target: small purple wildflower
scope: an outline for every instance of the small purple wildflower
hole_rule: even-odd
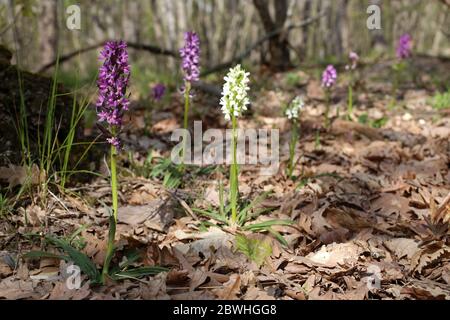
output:
[[[337,77],[337,72],[333,65],[328,65],[324,71],[322,75],[322,86],[326,88],[330,88],[336,83]]]
[[[412,42],[411,44],[412,39],[410,35],[406,33],[402,35],[399,39],[397,46],[396,52],[397,58],[402,60],[405,59],[409,58],[411,56]]]
[[[109,143],[113,146],[118,150],[121,148],[121,144],[119,138],[115,137],[111,137],[106,139],[108,143]]]
[[[199,80],[200,74],[199,66],[200,58],[200,41],[198,35],[194,32],[186,32],[184,36],[185,43],[184,47],[180,49],[180,55],[182,59],[182,67],[184,74],[184,80],[190,82],[194,82]]]
[[[153,99],[156,101],[160,101],[163,97],[165,93],[166,89],[166,88],[164,85],[164,84],[159,83],[155,85],[152,90],[153,94]]]
[[[120,127],[122,123],[123,112],[129,108],[129,101],[126,94],[128,84],[130,76],[130,67],[128,61],[127,44],[123,41],[108,41],[104,47],[100,54],[100,60],[103,60],[103,64],[100,68],[99,75],[97,83],[99,91],[99,95],[96,106],[97,114],[100,122],[107,122],[110,127]],[[115,146],[119,146],[119,141],[117,137],[108,138],[108,142]]]
[[[352,51],[349,54],[349,59],[351,63],[351,65],[347,65],[346,68],[348,70],[352,70],[356,69],[359,60],[359,56],[356,52]]]

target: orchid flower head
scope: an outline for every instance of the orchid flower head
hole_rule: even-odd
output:
[[[240,64],[229,70],[228,74],[224,78],[225,82],[223,86],[222,96],[220,102],[221,108],[226,120],[230,120],[232,116],[239,117],[243,112],[247,110],[247,107],[250,103],[248,92],[250,89],[248,85],[250,80],[249,79],[250,74],[243,69]]]

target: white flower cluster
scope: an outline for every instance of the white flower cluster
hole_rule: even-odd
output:
[[[285,113],[289,120],[296,119],[298,119],[300,111],[304,107],[304,103],[303,99],[299,96],[297,96],[290,104],[288,108],[286,109]]]
[[[249,75],[239,64],[235,67],[230,69],[228,74],[224,77],[225,83],[223,87],[222,96],[220,102],[221,108],[225,116],[225,120],[230,120],[232,115],[239,117],[243,111],[246,111],[250,101],[248,97],[247,93],[250,89],[248,85],[249,81]]]

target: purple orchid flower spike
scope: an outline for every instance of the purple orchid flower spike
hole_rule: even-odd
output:
[[[180,54],[182,61],[182,67],[184,74],[184,80],[188,82],[195,82],[199,80],[200,76],[200,71],[199,67],[200,59],[200,41],[198,35],[194,32],[186,32],[184,36],[185,42],[184,47],[180,49]]]
[[[324,71],[322,75],[322,86],[326,88],[331,88],[336,83],[337,77],[337,72],[333,65],[328,65]]]
[[[159,83],[155,85],[152,90],[153,99],[156,101],[160,101],[163,98],[166,91],[166,88],[164,84]]]
[[[402,35],[399,39],[397,46],[396,53],[398,59],[403,60],[408,58],[411,56],[412,44],[412,39],[410,35],[406,33]]]
[[[108,41],[105,45],[100,54],[100,60],[103,60],[103,64],[100,68],[99,75],[97,83],[99,92],[96,108],[99,122],[106,122],[109,126],[110,132],[112,136],[107,139],[108,142],[117,147],[120,147],[120,142],[116,135],[122,124],[122,119],[124,111],[128,110],[130,103],[127,96],[127,91],[130,75],[130,66],[128,62],[127,44],[123,41]]]

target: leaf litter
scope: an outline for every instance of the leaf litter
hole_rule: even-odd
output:
[[[92,286],[84,275],[79,290],[68,290],[64,273],[65,262],[50,258],[40,261],[20,257],[25,251],[45,249],[46,245],[41,236],[47,234],[56,234],[68,239],[99,267],[103,264],[110,192],[108,181],[100,177],[67,193],[59,193],[58,200],[49,196],[45,208],[35,201],[26,204],[0,225],[0,299],[236,299],[282,299],[286,300],[327,299],[450,299],[450,243],[448,223],[450,219],[450,136],[448,117],[443,116],[439,122],[432,118],[431,107],[427,104],[429,93],[423,90],[409,90],[405,96],[403,111],[388,108],[389,102],[379,90],[359,98],[363,106],[370,97],[374,108],[354,111],[358,114],[369,112],[372,117],[389,119],[383,127],[378,128],[359,123],[335,119],[328,131],[320,130],[323,93],[318,83],[311,81],[295,89],[307,94],[307,103],[301,121],[301,134],[297,149],[299,161],[295,172],[304,178],[294,182],[286,178],[281,169],[277,175],[257,177],[251,168],[242,170],[239,180],[241,194],[250,199],[270,190],[270,196],[258,205],[268,211],[256,221],[270,219],[291,219],[294,225],[273,227],[288,243],[284,247],[269,234],[237,233],[233,230],[218,227],[216,221],[195,214],[191,208],[219,205],[218,180],[223,180],[225,190],[229,181],[215,171],[183,181],[183,189],[167,190],[161,181],[141,171],[137,174],[124,165],[120,177],[120,203],[117,233],[117,250],[123,262],[128,260],[130,250],[135,250],[141,259],[135,266],[164,266],[168,271],[140,279],[128,278],[101,286]],[[123,133],[135,157],[146,157],[142,153],[149,145],[161,147],[154,154],[167,156],[171,147],[167,137],[178,127],[180,100],[156,116],[148,143],[137,140],[142,124]],[[241,120],[241,127],[281,127],[281,159],[286,159],[289,128],[280,119],[284,96],[279,94],[276,87],[262,94],[255,108],[257,123],[250,117]],[[12,166],[0,168],[0,179],[12,187],[26,184],[25,168]],[[206,124],[219,116],[205,97],[199,95],[198,113],[205,116]],[[39,174],[34,167],[31,183],[35,184]],[[382,88],[382,84],[369,84],[367,90]],[[319,129],[320,145],[314,140]],[[30,240],[29,234],[38,235]]]

